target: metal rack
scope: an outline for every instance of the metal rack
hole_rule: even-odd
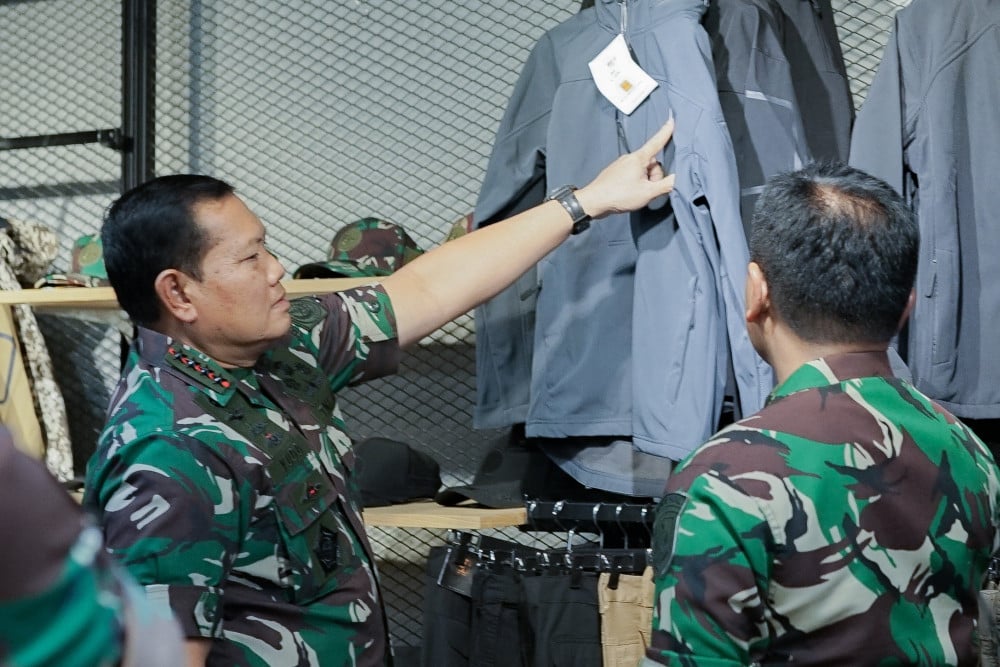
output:
[[[156,16],[156,0],[122,0],[122,112],[121,127],[16,137],[0,137],[0,151],[75,145],[98,144],[121,153],[121,192],[151,179],[154,171],[154,131]]]

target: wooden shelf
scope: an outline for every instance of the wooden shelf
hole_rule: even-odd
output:
[[[519,526],[527,523],[527,513],[524,507],[505,509],[494,509],[471,506],[445,506],[429,501],[421,501],[404,504],[394,505],[366,509],[363,514],[365,525],[372,527],[429,528],[476,530],[480,529]]]
[[[40,311],[53,312],[61,316],[70,316],[119,326],[128,324],[111,287],[47,287],[38,289],[0,290],[0,344],[0,361],[0,403],[0,421],[13,431],[18,442],[36,456],[42,456],[42,441],[41,428],[34,410],[28,377],[18,348],[16,328],[10,308],[15,305],[27,305]],[[289,297],[328,293],[378,281],[371,278],[336,278],[332,279],[292,279],[282,282]]]
[[[109,287],[44,287],[46,288],[0,291],[0,305],[10,305],[23,304],[40,307],[60,309],[93,309],[98,310],[117,309],[118,305],[113,289]],[[327,278],[325,279],[291,279],[282,282],[290,298],[312,294],[321,294],[342,290],[377,281],[372,278]]]

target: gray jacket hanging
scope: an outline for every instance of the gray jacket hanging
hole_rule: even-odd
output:
[[[916,288],[916,303],[900,351],[910,367],[916,386],[962,418],[1000,418],[1000,358],[995,349],[1000,323],[1000,225],[997,221],[1000,202],[997,174],[1000,170],[1000,75],[1000,4],[992,0],[914,0],[908,7],[899,10],[879,68],[855,124],[850,163],[886,180],[914,206],[919,218],[921,241]]]
[[[738,202],[739,189],[732,147],[719,104],[708,40],[699,22],[707,4],[702,0],[628,1],[625,33],[641,65],[660,85],[629,117],[621,114],[597,92],[586,64],[621,31],[621,3],[605,0],[549,31],[536,45],[525,66],[499,130],[474,217],[480,224],[517,207],[518,198],[567,183],[583,185],[616,156],[641,144],[673,112],[677,120],[675,136],[663,160],[678,177],[671,199],[634,214],[608,216],[546,257],[537,268],[537,302],[529,404],[526,416],[528,435],[548,437],[632,435],[636,448],[670,458],[681,458],[713,430],[721,407],[727,366],[731,358],[744,413],[759,409],[771,385],[770,371],[751,348],[743,323],[743,282],[748,258]]]
[[[814,159],[835,159],[843,161],[848,159],[851,129],[854,119],[854,108],[841,47],[830,0],[755,0],[780,9],[782,27],[780,31],[782,51],[791,68],[792,81],[809,151]]]

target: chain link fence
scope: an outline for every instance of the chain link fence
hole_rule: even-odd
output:
[[[444,0],[365,1],[160,0],[157,9],[155,172],[200,172],[228,179],[268,227],[269,243],[290,273],[302,264],[323,259],[336,229],[361,217],[378,217],[402,224],[425,250],[443,242],[453,222],[472,210],[500,118],[527,54],[542,33],[579,10],[578,0],[455,3]],[[0,138],[118,127],[121,121],[121,4],[114,0],[0,1]],[[345,392],[343,409],[357,441],[374,435],[404,440],[439,460],[446,485],[469,482],[479,459],[504,432],[471,430],[471,414],[475,391],[472,317],[465,315],[432,336],[405,358],[400,375]],[[60,237],[61,249],[53,269],[67,270],[73,240],[98,229],[103,211],[120,189],[121,155],[101,144],[0,151],[0,217],[29,219],[50,226]],[[41,321],[67,404],[77,469],[81,473],[97,437],[119,365],[119,329],[111,323],[43,314]],[[443,530],[372,529],[396,647],[418,646],[421,639],[422,572],[428,547],[443,542]],[[861,106],[878,62],[895,12],[906,0],[833,0],[856,106]],[[488,534],[547,547],[559,546],[566,536],[529,534],[513,529]]]

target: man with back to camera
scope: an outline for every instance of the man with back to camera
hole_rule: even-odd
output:
[[[85,504],[99,515],[108,548],[146,588],[148,596],[173,610],[187,638],[189,665],[382,665],[391,663],[385,617],[371,551],[362,523],[350,441],[334,397],[339,388],[395,372],[399,351],[504,288],[574,231],[584,231],[590,218],[641,207],[672,190],[674,176],[665,176],[656,159],[671,136],[673,123],[668,121],[642,148],[613,162],[588,185],[507,220],[459,238],[417,258],[375,285],[289,302],[280,283],[285,268],[267,251],[263,225],[226,183],[205,176],[169,176],[155,179],[125,194],[110,207],[102,231],[106,268],[120,303],[139,328],[88,472]]]
[[[974,638],[978,593],[991,553],[996,550],[1000,473],[985,445],[955,417],[890,372],[886,349],[912,309],[919,233],[912,212],[886,183],[859,170],[829,163],[774,177],[761,197],[754,215],[746,290],[746,322],[754,347],[775,368],[777,384],[763,410],[718,432],[674,471],[657,510],[654,527],[655,597],[652,644],[642,665],[736,665],[790,663],[801,665],[976,665]]]

